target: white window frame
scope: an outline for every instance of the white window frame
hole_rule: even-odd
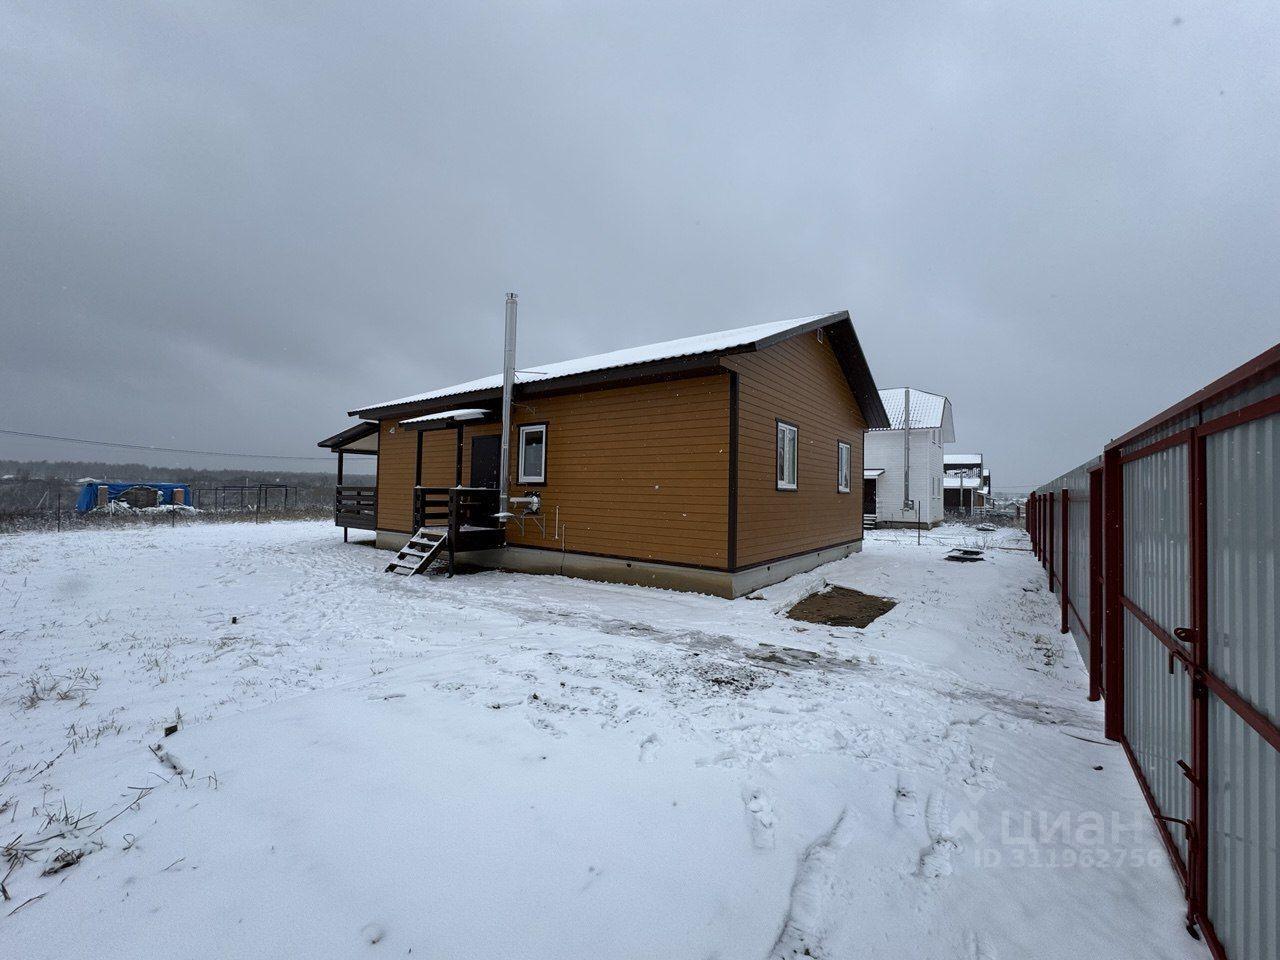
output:
[[[545,423],[520,426],[518,436],[518,483],[525,484],[546,484],[548,447],[548,427]],[[540,433],[542,438],[542,460],[540,474],[532,474],[526,469],[525,454],[525,436],[532,433]]]
[[[776,489],[782,491],[798,491],[798,426],[778,419],[776,438]],[[788,446],[791,452],[791,475],[789,480],[786,471]]]
[[[837,441],[837,492],[842,493],[851,493],[851,444],[844,441]]]

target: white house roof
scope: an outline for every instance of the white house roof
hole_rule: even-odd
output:
[[[686,357],[744,346],[779,335],[834,315],[821,314],[807,317],[777,321],[624,349],[556,363],[538,364],[516,372],[515,383],[523,384],[651,362]],[[357,408],[362,414],[382,408],[433,400],[450,396],[498,388],[502,386],[501,373],[417,394]]]
[[[972,465],[977,466],[982,464],[983,460],[982,454],[978,453],[955,453],[951,454],[944,454],[944,465]]]
[[[955,442],[950,402],[946,397],[915,388],[910,388],[911,429],[943,429],[943,442]],[[878,391],[891,425],[888,429],[903,430],[907,388],[892,388]]]

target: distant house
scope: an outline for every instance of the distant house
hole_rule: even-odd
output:
[[[401,550],[408,566],[444,542],[474,564],[737,596],[862,548],[861,496],[864,432],[889,423],[847,311],[737,329],[516,370],[508,468],[514,509],[499,517],[498,495],[502,432],[502,376],[492,376],[351,410],[362,422],[320,443],[335,452],[377,456],[375,484],[338,487],[336,524],[375,530],[378,546]]]
[[[879,391],[889,422],[888,428],[868,430],[864,471],[864,514],[880,526],[894,527],[935,526],[943,520],[943,445],[955,440],[951,403],[946,397],[915,388],[894,388]],[[909,431],[906,418],[908,406],[910,411]],[[910,491],[905,489],[908,472]]]
[[[985,510],[991,503],[990,471],[985,467],[982,453],[960,453],[944,455],[944,511],[949,514],[971,515],[975,510]]]

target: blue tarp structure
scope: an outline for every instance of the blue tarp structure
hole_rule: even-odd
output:
[[[115,500],[126,491],[137,487],[150,488],[159,492],[158,504],[174,504],[174,491],[181,489],[184,493],[182,502],[187,505],[191,505],[191,491],[188,484],[147,481],[140,482],[108,482],[102,483],[94,482],[85,484],[77,500],[76,509],[77,513],[85,513],[97,507],[98,488],[105,485],[108,489],[109,500]]]

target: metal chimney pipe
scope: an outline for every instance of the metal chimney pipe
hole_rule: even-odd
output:
[[[500,450],[499,481],[499,510],[496,518],[505,523],[512,515],[509,511],[509,470],[512,397],[515,369],[517,318],[517,294],[509,292],[506,300],[505,311],[502,410],[502,430]]]
[[[911,425],[910,388],[904,388],[904,486],[903,509],[907,513],[914,508],[910,488],[910,433]]]

